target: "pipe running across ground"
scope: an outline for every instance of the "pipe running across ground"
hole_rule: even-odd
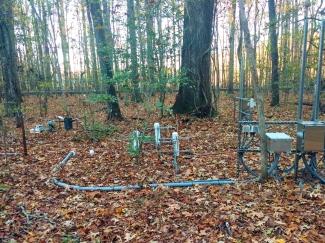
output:
[[[176,182],[169,183],[155,184],[148,184],[147,186],[151,188],[156,188],[160,185],[162,185],[166,187],[188,187],[196,185],[196,184],[201,185],[215,185],[234,184],[238,183],[237,181],[229,180],[192,180],[194,181]],[[74,185],[69,185],[65,183],[58,181],[55,177],[52,182],[57,186],[69,188],[82,191],[88,191],[86,190],[93,191],[120,191],[123,189],[141,189],[145,188],[145,187],[137,185],[130,186],[126,186],[102,187],[85,187]],[[68,161],[70,157],[75,155],[75,151],[71,151],[59,164],[59,165],[54,168],[52,174],[54,176],[54,173],[59,170],[60,167]],[[242,181],[243,183],[258,180],[261,178],[257,177],[252,179]]]

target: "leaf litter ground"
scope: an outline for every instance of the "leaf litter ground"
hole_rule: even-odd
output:
[[[236,178],[237,155],[237,123],[233,121],[232,98],[224,96],[220,102],[220,115],[212,120],[204,119],[195,119],[185,116],[179,116],[179,136],[184,137],[193,136],[192,144],[193,154],[182,154],[178,160],[180,174],[176,175],[172,155],[168,154],[159,157],[149,146],[145,147],[147,154],[142,154],[139,163],[126,152],[126,138],[122,149],[120,135],[129,135],[136,129],[141,130],[147,116],[147,110],[143,105],[133,104],[126,106],[120,101],[121,108],[125,120],[106,121],[111,131],[95,143],[87,139],[82,125],[70,131],[64,131],[62,123],[53,133],[31,134],[27,133],[29,156],[9,156],[12,173],[9,182],[7,174],[1,173],[0,220],[0,241],[7,242],[325,242],[324,203],[324,185],[305,185],[305,190],[301,189],[291,174],[278,183],[271,178],[268,183],[262,185],[258,182],[241,183],[230,185],[198,186],[183,188],[168,188],[161,186],[153,190],[149,188],[141,190],[124,190],[120,192],[79,191],[58,187],[52,183],[52,170],[72,150],[77,153],[56,173],[56,178],[60,181],[81,186],[105,186],[147,184],[209,179],[234,179],[240,181],[251,177],[241,169],[239,179]],[[60,99],[52,98],[49,109],[49,117],[39,118],[37,107],[37,101],[30,98],[23,104],[30,109],[24,114],[26,131],[38,124],[46,124],[46,119],[52,119],[57,115],[63,116]],[[292,103],[275,108],[265,108],[269,120],[295,120],[297,107],[293,98]],[[68,97],[68,102],[75,117],[83,116],[87,111],[80,97]],[[168,117],[158,120],[157,114],[153,114],[149,123],[150,128],[157,121],[163,126],[177,126],[174,118]],[[246,154],[245,159],[254,171],[259,172],[259,154]],[[20,152],[20,145],[15,133],[7,151]],[[274,132],[283,131],[295,138],[295,127],[276,127]],[[281,155],[281,163],[288,166],[294,159],[292,155]],[[22,206],[28,215],[39,215],[44,217],[38,218],[30,218],[30,225],[22,211]],[[96,120],[105,122],[105,114],[96,111]],[[189,141],[181,141],[181,148],[189,149]],[[2,157],[1,172],[7,170]],[[306,107],[304,120],[308,120],[309,111]],[[170,96],[166,103],[172,104],[173,100]],[[95,152],[93,156],[88,155],[92,148]],[[93,110],[99,109],[100,105],[93,105]],[[56,223],[52,225],[49,219]]]

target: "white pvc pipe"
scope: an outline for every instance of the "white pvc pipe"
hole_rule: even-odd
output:
[[[138,131],[134,131],[133,134],[134,138],[133,143],[133,148],[134,150],[138,150],[139,148],[140,143],[139,142],[140,132]]]
[[[160,125],[159,123],[155,123],[154,125],[155,135],[155,146],[156,150],[157,148],[160,143],[161,133],[160,129]]]
[[[178,134],[177,132],[173,132],[172,135],[172,137],[174,145],[174,154],[175,156],[179,156],[179,147]]]

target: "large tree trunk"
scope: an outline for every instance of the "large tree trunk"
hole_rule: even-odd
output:
[[[111,62],[112,64],[112,60],[107,60],[112,56],[107,53],[108,48],[105,37],[105,30],[103,24],[103,18],[102,18],[100,5],[98,1],[90,2],[90,11],[92,16],[93,28],[95,33],[95,37],[97,45],[97,52],[103,78],[105,89],[105,93],[114,97],[116,97],[116,93],[115,88],[113,84],[109,84],[109,79],[113,78],[113,72]],[[122,118],[118,102],[117,100],[107,106],[111,108],[110,114],[112,118]]]
[[[278,54],[277,39],[276,26],[277,22],[275,8],[275,4],[274,0],[270,0],[268,1],[269,11],[269,30],[270,34],[271,50],[272,70],[272,95],[271,106],[277,106],[279,103],[279,84],[278,63]]]
[[[264,104],[263,97],[258,80],[254,50],[252,46],[249,28],[247,19],[245,13],[245,9],[243,0],[238,0],[239,4],[240,16],[241,25],[244,33],[244,37],[247,55],[249,59],[251,70],[252,78],[254,85],[254,89],[257,97],[258,113],[259,128],[261,141],[261,182],[264,183],[266,179],[267,181],[268,175],[267,154],[266,141],[265,122],[264,109]]]
[[[233,0],[232,6],[232,10],[231,23],[231,31],[229,39],[230,49],[230,55],[229,68],[228,87],[228,94],[232,94],[233,92],[233,88],[234,70],[234,49],[235,31],[235,25],[236,7],[236,0]]]
[[[175,103],[172,108],[175,114],[184,114],[196,110],[201,117],[210,117],[212,110],[211,79],[210,71],[211,55],[212,27],[214,0],[186,0],[185,3],[184,32],[183,36],[182,59],[181,67],[185,73],[184,78],[185,82],[180,85],[178,96]]]
[[[16,115],[16,119],[17,125],[21,127],[23,144],[24,154],[27,155],[27,151],[25,133],[23,116],[21,108],[22,97],[21,92],[19,87],[19,83],[17,69],[17,55],[15,45],[14,20],[12,10],[14,2],[9,0],[0,2],[0,65],[2,68],[2,72],[5,89],[5,112],[10,116]]]
[[[17,64],[17,56],[15,46],[15,39],[13,22],[13,18],[12,7],[13,1],[2,1],[0,4],[0,47],[1,63],[3,79],[5,88],[5,108],[7,115],[12,116],[14,112],[18,111],[14,109],[19,109],[22,98],[20,90],[18,81]]]

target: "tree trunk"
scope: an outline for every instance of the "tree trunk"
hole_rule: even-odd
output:
[[[220,78],[219,59],[219,41],[218,22],[218,4],[215,4],[214,16],[215,22],[215,46],[215,55],[214,59],[215,71],[215,80],[213,93],[214,95],[214,105],[215,113],[218,114],[219,114],[220,86]]]
[[[130,57],[131,59],[131,80],[133,88],[132,96],[131,100],[134,102],[141,102],[139,87],[138,63],[137,60],[137,47],[136,32],[135,17],[134,4],[134,0],[127,0],[127,18],[129,34],[129,38],[131,53]]]
[[[269,30],[270,34],[271,50],[272,70],[272,95],[271,106],[275,106],[279,105],[279,84],[278,63],[278,56],[277,37],[276,28],[277,22],[275,8],[275,4],[274,0],[270,0],[268,1],[269,11]]]
[[[103,24],[103,17],[102,19],[100,4],[97,2],[90,2],[90,11],[92,16],[93,28],[95,32],[95,36],[97,47],[97,52],[103,78],[103,82],[105,86],[105,93],[114,97],[116,97],[116,93],[114,85],[112,83],[108,83],[109,79],[113,78],[113,72],[111,62],[112,64],[112,60],[107,60],[110,56],[107,52],[107,48],[108,48],[105,37],[105,30]],[[109,112],[112,118],[122,118],[122,117],[117,99],[116,102],[107,105],[112,109]]]
[[[44,57],[45,61],[44,62],[45,68],[44,73],[45,71],[45,84],[46,84],[44,96],[44,105],[43,103],[44,111],[45,115],[47,115],[47,111],[48,95],[50,91],[51,87],[51,66],[50,59],[51,59],[50,55],[48,39],[48,33],[49,29],[48,28],[47,17],[47,13],[44,2],[42,2],[43,24],[42,22],[42,24],[44,47]]]
[[[251,72],[254,85],[254,88],[257,98],[259,127],[261,142],[261,181],[263,184],[267,180],[268,176],[267,154],[266,141],[265,125],[264,108],[264,104],[263,97],[258,80],[258,76],[256,66],[255,56],[252,45],[250,37],[250,33],[247,20],[245,13],[245,9],[243,0],[238,0],[239,4],[240,15],[240,19],[242,26],[243,30],[247,56],[248,56],[251,68]]]
[[[285,88],[284,93],[285,91],[284,102],[286,104],[288,98],[289,92],[290,83],[289,82],[290,77],[289,70],[287,70],[287,64],[290,63],[290,57],[288,57],[288,53],[290,52],[289,48],[290,32],[290,22],[289,24],[290,18],[290,14],[291,10],[287,10],[289,11],[286,11],[283,17],[284,24],[283,26],[282,37],[281,48],[283,45],[282,62],[282,75],[281,81]],[[289,9],[289,1],[287,0],[284,3],[286,7],[285,9]]]
[[[89,89],[88,84],[89,86],[90,74],[90,67],[89,62],[90,64],[89,57],[88,44],[87,31],[86,22],[85,11],[83,7],[82,7],[81,11],[82,15],[82,31],[83,35],[84,53],[84,62],[86,69],[86,89],[87,91]]]
[[[228,94],[232,94],[233,92],[233,88],[234,70],[234,49],[235,31],[235,26],[236,8],[236,0],[232,0],[232,7],[231,26],[231,31],[229,39],[230,49],[230,55],[229,68],[228,87]]]
[[[19,109],[22,98],[19,86],[17,68],[17,57],[15,45],[15,38],[13,22],[13,16],[12,9],[13,1],[3,1],[0,5],[0,44],[1,62],[2,72],[5,89],[5,110],[8,116],[12,116]]]
[[[201,117],[211,117],[212,109],[211,80],[210,73],[211,53],[212,31],[212,27],[214,0],[200,0],[196,1],[192,0],[186,0],[185,5],[184,28],[182,54],[182,63],[181,67],[186,73],[184,77],[186,79],[186,83],[182,83],[179,90],[178,97],[172,108],[175,114],[183,114],[188,112],[195,111]]]
[[[69,51],[69,47],[67,39],[67,33],[65,23],[65,18],[63,6],[63,0],[57,0],[57,7],[59,26],[60,31],[61,37],[60,35],[62,50],[64,65],[64,67],[65,87],[68,87],[69,90],[72,90],[71,80],[70,73],[70,68]]]
[[[141,22],[141,12],[140,10],[141,8],[139,0],[136,0],[137,18],[137,33],[139,42],[140,62],[140,90],[142,93],[142,84],[143,80],[146,80],[146,76],[145,59],[145,48],[143,34],[142,29],[140,24]]]
[[[152,90],[152,86],[155,82],[154,73],[155,73],[154,56],[154,52],[153,48],[154,46],[155,34],[153,24],[153,4],[156,4],[148,1],[150,0],[145,0],[146,8],[146,22],[147,42],[147,62],[148,68],[147,66],[148,74],[148,86],[150,91]]]
[[[90,50],[92,66],[92,84],[95,90],[100,90],[99,80],[98,75],[97,61],[96,54],[95,42],[94,35],[94,30],[90,12],[89,6],[90,5],[86,4],[87,7],[87,16],[89,24],[89,32]],[[88,1],[84,0],[85,2],[86,3]]]

